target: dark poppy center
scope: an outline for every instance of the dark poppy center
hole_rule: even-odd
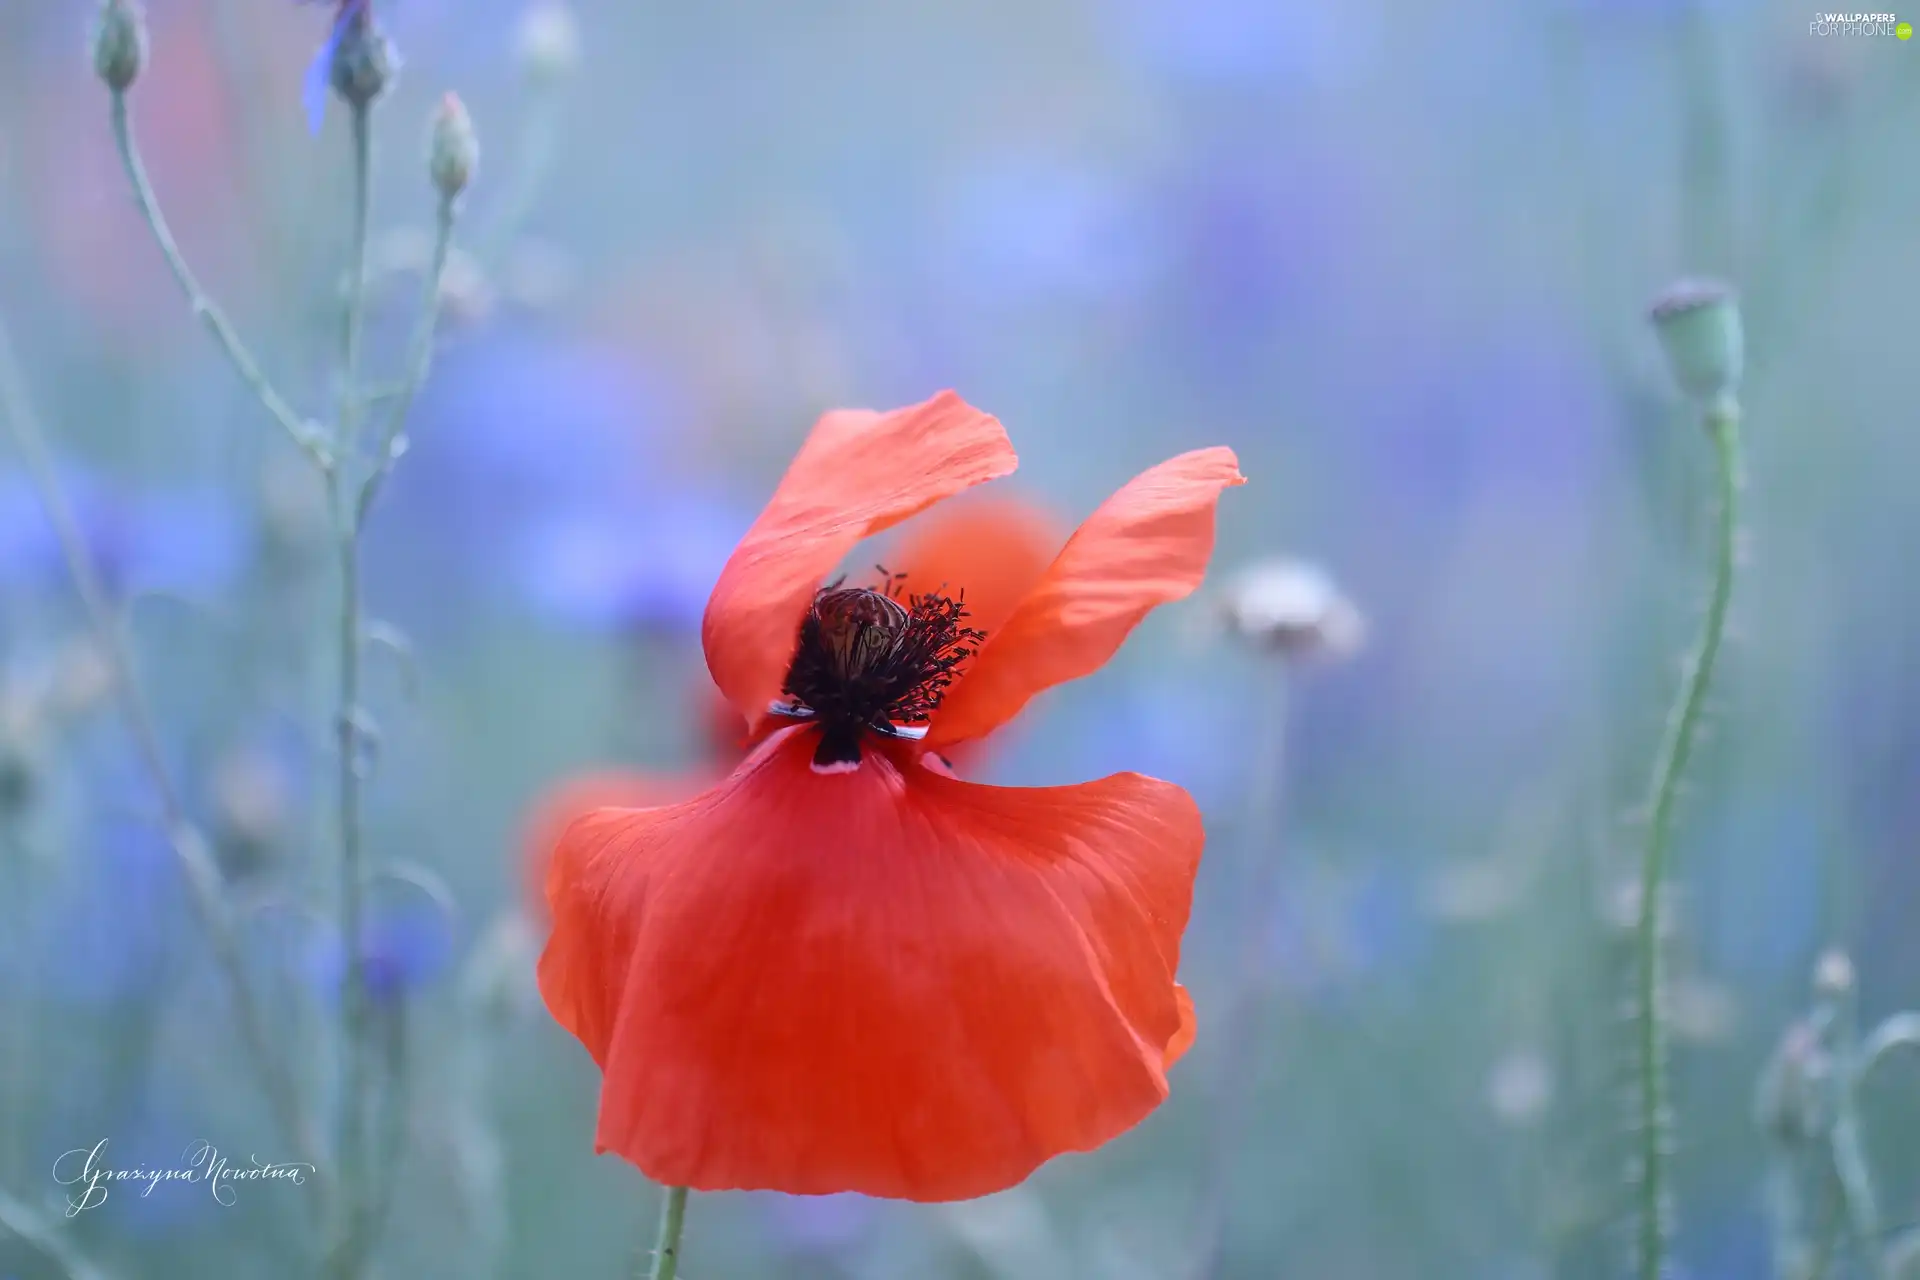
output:
[[[888,576],[884,590],[842,587],[838,581],[818,591],[800,629],[796,652],[782,688],[788,700],[773,707],[776,713],[817,723],[819,735],[813,762],[817,772],[843,772],[859,767],[862,739],[865,734],[918,738],[955,677],[957,665],[975,653],[985,633],[962,625],[967,612],[961,599],[934,593],[899,596],[900,578]]]

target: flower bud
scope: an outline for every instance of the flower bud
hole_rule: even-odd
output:
[[[1713,280],[1689,279],[1676,282],[1657,298],[1649,314],[1664,350],[1673,378],[1683,392],[1703,407],[1719,407],[1735,399],[1743,372],[1744,346],[1742,323],[1737,298],[1730,286]]]
[[[363,109],[371,105],[390,85],[400,66],[400,58],[392,43],[374,22],[368,6],[363,5],[340,19],[343,25],[335,42],[328,71],[329,83],[339,97],[353,107]]]
[[[104,0],[95,23],[92,52],[96,74],[114,93],[122,93],[134,83],[145,63],[148,43],[144,15],[137,0]]]
[[[457,94],[447,93],[433,116],[429,154],[429,173],[434,186],[444,200],[453,201],[468,187],[478,160],[478,142],[469,114]]]
[[[545,87],[565,79],[577,66],[580,56],[580,35],[572,9],[564,0],[535,0],[522,15],[516,43],[516,55],[523,73],[532,84]]]

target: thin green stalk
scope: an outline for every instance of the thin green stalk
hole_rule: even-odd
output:
[[[405,448],[404,426],[416,395],[430,372],[445,273],[449,257],[457,209],[456,201],[442,197],[437,211],[435,244],[425,281],[419,319],[411,342],[407,366],[401,383],[393,390],[388,415],[383,426],[372,467],[362,485],[356,504],[355,522],[362,525],[389,472]]]
[[[1252,1095],[1261,1022],[1257,997],[1268,924],[1276,893],[1283,817],[1289,665],[1285,654],[1264,654],[1258,693],[1260,729],[1249,774],[1244,847],[1253,859],[1242,909],[1240,948],[1229,1015],[1224,1021],[1226,1037],[1214,1099],[1215,1115],[1201,1197],[1201,1220],[1186,1274],[1192,1280],[1205,1280],[1217,1272],[1224,1252],[1233,1159],[1241,1144],[1246,1118],[1243,1112]]]
[[[1641,873],[1637,947],[1640,972],[1636,1006],[1636,1063],[1639,1080],[1639,1224],[1637,1240],[1637,1270],[1641,1280],[1662,1280],[1667,1246],[1667,1143],[1670,1120],[1661,1010],[1664,886],[1676,798],[1692,752],[1722,640],[1734,581],[1739,472],[1738,449],[1739,409],[1729,399],[1710,407],[1703,417],[1716,449],[1719,480],[1719,504],[1712,592],[1702,631],[1656,757],[1648,832]]]
[[[170,269],[188,301],[192,311],[207,327],[237,372],[288,437],[323,471],[331,471],[332,462],[321,427],[303,418],[275,389],[226,316],[198,283],[176,243],[149,182],[132,131],[127,101],[123,91],[111,94],[111,122],[116,145],[137,204]]]
[[[87,619],[110,666],[113,690],[139,756],[160,800],[168,840],[183,868],[190,901],[227,986],[244,1052],[252,1063],[278,1123],[304,1162],[319,1168],[318,1143],[302,1110],[291,1077],[273,1052],[242,960],[226,903],[223,879],[200,832],[191,824],[165,762],[156,723],[138,680],[128,643],[49,456],[37,417],[32,410],[5,325],[0,321],[0,413],[5,416],[48,515]]]
[[[678,1260],[688,1194],[686,1187],[671,1187],[666,1190],[653,1257],[649,1280],[674,1280],[678,1273]]]
[[[343,1208],[335,1258],[335,1274],[348,1278],[359,1274],[368,1248],[365,1153],[367,1118],[367,994],[361,941],[365,871],[361,824],[360,709],[361,594],[358,501],[339,470],[327,473],[337,523],[340,604],[338,634],[339,687],[335,722],[338,739],[337,784],[341,927],[347,958],[345,985],[342,994],[342,1086],[339,1147]],[[371,103],[351,104],[352,164],[352,224],[343,341],[342,388],[336,444],[342,458],[354,457],[362,406],[360,385],[371,196]]]

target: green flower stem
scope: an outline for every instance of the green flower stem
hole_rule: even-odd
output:
[[[0,413],[7,421],[43,503],[89,623],[110,665],[113,690],[142,762],[159,797],[168,840],[183,869],[191,903],[228,988],[243,1049],[253,1065],[277,1121],[303,1162],[320,1169],[319,1144],[299,1103],[292,1079],[272,1050],[240,953],[224,892],[224,881],[200,832],[191,824],[165,762],[155,721],[138,679],[120,619],[111,607],[97,569],[53,467],[4,324],[0,322]]]
[[[666,1189],[649,1276],[649,1280],[674,1280],[678,1273],[679,1252],[688,1194],[686,1187],[671,1187]]]
[[[1636,1249],[1639,1280],[1662,1280],[1667,1249],[1667,1145],[1670,1121],[1661,1011],[1664,886],[1676,797],[1691,756],[1711,679],[1722,644],[1735,573],[1739,463],[1739,407],[1729,397],[1710,406],[1702,416],[1716,448],[1719,482],[1719,506],[1712,592],[1700,637],[1658,751],[1653,777],[1649,825],[1641,872],[1638,930],[1639,979],[1636,1006],[1636,1063],[1639,1082],[1639,1221]]]
[[[361,943],[365,875],[361,815],[361,739],[364,718],[360,707],[361,597],[358,500],[338,467],[326,472],[337,525],[340,603],[338,632],[337,779],[341,931],[348,952],[342,1003],[342,1090],[339,1121],[338,1157],[343,1188],[341,1220],[332,1260],[334,1274],[344,1279],[359,1275],[371,1246],[366,1161],[369,1003]],[[343,333],[341,398],[335,444],[341,459],[354,458],[362,409],[360,388],[371,198],[371,103],[351,103],[352,167],[352,224]]]
[[[274,388],[225,315],[200,286],[181,253],[157,202],[133,136],[125,93],[115,92],[111,98],[112,129],[120,158],[142,214],[193,313],[202,320],[241,377],[285,433],[322,471],[330,471],[334,462],[326,446],[324,431],[316,424],[303,418]]]
[[[1214,1115],[1200,1197],[1200,1219],[1191,1254],[1183,1271],[1188,1280],[1207,1280],[1219,1271],[1225,1248],[1234,1158],[1242,1148],[1246,1111],[1254,1092],[1260,1036],[1265,1029],[1258,992],[1268,925],[1279,889],[1286,765],[1287,708],[1291,671],[1285,654],[1264,654],[1256,697],[1261,727],[1253,749],[1246,803],[1244,852],[1253,859],[1244,887],[1239,955],[1227,1012],[1221,1023],[1225,1037],[1213,1099]]]
[[[425,281],[420,310],[402,382],[389,393],[390,404],[370,472],[363,482],[356,504],[355,522],[362,525],[385,480],[406,447],[404,427],[414,399],[430,372],[435,338],[442,299],[442,289],[457,212],[457,203],[442,197],[437,212],[435,244]]]

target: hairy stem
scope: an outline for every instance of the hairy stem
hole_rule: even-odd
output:
[[[207,327],[236,371],[289,438],[324,472],[333,465],[320,427],[304,419],[275,389],[226,316],[201,287],[184,258],[159,207],[132,134],[128,105],[124,93],[114,92],[111,99],[111,121],[117,149],[138,206],[167,263],[194,313]]]
[[[667,1187],[659,1224],[649,1280],[674,1280],[678,1273],[679,1250],[689,1189],[682,1187]]]
[[[1661,1002],[1664,892],[1675,801],[1691,756],[1711,679],[1722,643],[1734,579],[1739,472],[1738,451],[1739,409],[1729,400],[1707,409],[1704,422],[1714,441],[1718,465],[1719,503],[1712,591],[1704,623],[1656,757],[1648,831],[1641,872],[1637,945],[1639,976],[1636,1004],[1636,1063],[1639,1085],[1639,1219],[1636,1249],[1639,1280],[1662,1280],[1668,1240],[1667,1144],[1670,1122]]]
[[[159,800],[169,842],[181,864],[193,909],[208,938],[229,993],[244,1052],[250,1058],[277,1122],[304,1162],[318,1166],[318,1145],[300,1105],[291,1078],[272,1050],[240,953],[224,894],[224,882],[203,838],[190,822],[165,761],[157,725],[138,679],[124,632],[50,458],[37,417],[32,410],[8,333],[0,322],[0,406],[44,506],[87,620],[109,664],[113,692]]]

